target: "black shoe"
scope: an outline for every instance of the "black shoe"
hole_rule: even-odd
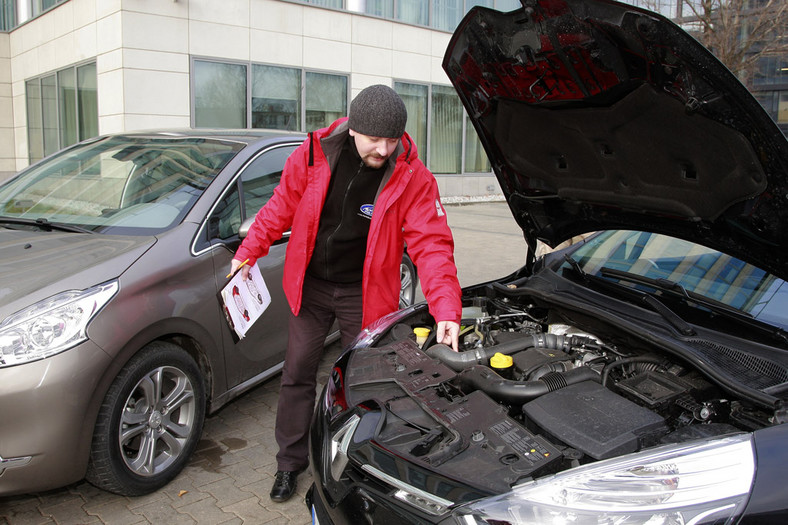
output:
[[[284,502],[291,498],[296,491],[298,471],[277,471],[275,477],[274,483],[270,493],[270,499],[275,502]]]

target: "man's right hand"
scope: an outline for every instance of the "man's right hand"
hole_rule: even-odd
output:
[[[231,259],[231,268],[230,275],[234,275],[243,262],[236,259]],[[242,274],[242,281],[246,281],[248,278],[250,270],[250,265],[246,263],[241,270]]]

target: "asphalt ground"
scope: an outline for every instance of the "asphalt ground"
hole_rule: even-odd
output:
[[[104,492],[83,481],[60,489],[36,494],[0,498],[0,525],[85,524],[134,525],[141,524],[274,524],[311,524],[311,517],[304,503],[304,496],[312,481],[309,472],[299,475],[297,494],[286,503],[273,503],[268,496],[276,469],[275,458],[274,424],[280,379],[276,377],[245,394],[206,419],[203,436],[196,452],[183,472],[166,487],[146,496],[130,498]],[[446,212],[455,240],[455,255],[460,283],[465,286],[506,276],[523,264],[526,252],[521,230],[516,225],[505,202],[493,202],[447,205]],[[336,342],[326,348],[318,378],[319,385],[324,384],[331,366],[341,350]]]

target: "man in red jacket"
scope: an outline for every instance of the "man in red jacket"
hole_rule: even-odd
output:
[[[403,101],[389,86],[375,85],[362,90],[351,103],[349,116],[313,133],[287,160],[280,182],[268,203],[258,212],[248,234],[235,255],[230,269],[234,272],[246,258],[253,265],[285,231],[290,230],[282,284],[291,309],[288,346],[282,375],[275,434],[279,448],[276,477],[269,497],[275,501],[287,501],[295,491],[297,475],[308,465],[308,431],[314,405],[317,371],[325,340],[335,319],[339,323],[343,346],[349,345],[362,328],[398,308],[400,288],[400,265],[405,244],[417,268],[430,311],[437,323],[436,340],[457,349],[461,308],[461,296],[453,254],[453,240],[440,199],[435,178],[418,158],[416,148],[405,129],[407,114]],[[244,277],[248,276],[249,266],[243,266]]]

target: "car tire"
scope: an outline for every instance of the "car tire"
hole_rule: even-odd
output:
[[[107,393],[99,412],[92,442],[90,458],[86,480],[99,488],[125,496],[137,496],[152,492],[166,485],[183,469],[199,440],[205,416],[205,389],[201,373],[193,358],[175,344],[155,341],[144,348],[118,374]]]
[[[418,281],[416,269],[414,264],[406,252],[404,253],[401,264],[400,271],[401,287],[400,294],[399,307],[404,308],[411,305],[415,302]]]

